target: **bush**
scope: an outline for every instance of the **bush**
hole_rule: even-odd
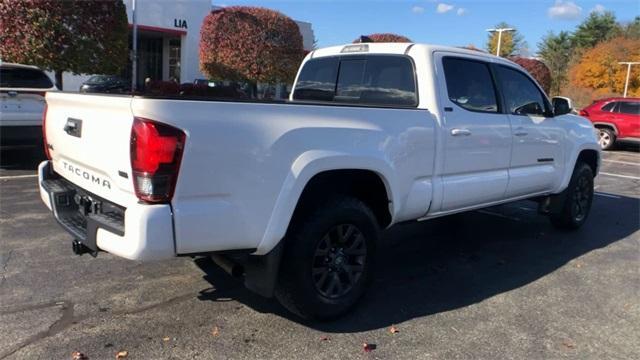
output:
[[[286,16],[276,11],[262,8],[234,6],[211,12],[204,20],[201,31],[200,52],[200,69],[208,78],[224,80],[273,83],[280,82],[291,82],[294,78],[304,54],[302,36],[296,23]]]
[[[410,43],[412,42],[409,38],[402,35],[395,34],[391,33],[373,33],[375,34],[366,35],[354,40],[353,43],[360,43],[362,38],[368,38],[370,41],[380,43]]]
[[[529,72],[532,77],[536,80],[547,94],[549,94],[551,86],[551,73],[548,67],[542,62],[538,60],[529,58],[519,57],[511,57],[510,60],[518,64]]]

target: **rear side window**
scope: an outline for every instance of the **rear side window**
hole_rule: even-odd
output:
[[[602,107],[601,110],[605,112],[612,112],[618,103],[616,102],[611,102]]]
[[[498,66],[497,69],[498,76],[506,103],[506,107],[508,112],[515,115],[535,115],[544,116],[547,108],[546,102],[544,96],[532,80],[520,71],[503,66]]]
[[[330,101],[334,102],[367,105],[390,106],[417,106],[418,102],[413,65],[408,58],[399,56],[377,56],[373,55],[364,57],[347,57],[321,58],[308,61],[302,70],[297,83],[293,98],[297,100]]]
[[[28,88],[45,89],[53,87],[51,80],[40,70],[32,69],[8,67],[0,68],[0,87],[5,88]]]
[[[623,101],[625,102],[620,102],[620,106],[618,108],[618,112],[626,114],[636,115],[640,115],[640,102],[631,102]]]
[[[444,58],[443,63],[448,95],[449,99],[462,108],[472,111],[498,113],[498,108],[495,89],[492,78],[488,65],[484,63],[476,61],[457,58]]]

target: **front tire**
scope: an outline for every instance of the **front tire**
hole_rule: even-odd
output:
[[[598,128],[599,133],[598,134],[598,141],[602,150],[610,150],[614,148],[616,139],[616,136],[614,131],[608,128]]]
[[[590,166],[583,162],[577,163],[568,187],[563,195],[564,202],[560,207],[558,212],[552,212],[550,215],[550,220],[555,227],[565,230],[574,230],[580,228],[586,221],[590,212],[594,193],[594,175]]]
[[[297,219],[287,235],[282,263],[275,295],[282,305],[292,312],[305,319],[326,320],[340,316],[350,310],[363,295],[371,280],[379,230],[375,215],[364,203],[354,198],[346,197],[332,200]]]

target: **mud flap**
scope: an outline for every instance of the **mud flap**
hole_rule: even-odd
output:
[[[245,274],[244,284],[246,288],[262,296],[269,298],[273,297],[278,277],[280,263],[284,246],[284,240],[281,240],[275,248],[271,250],[268,254],[260,256],[249,256],[244,266]]]

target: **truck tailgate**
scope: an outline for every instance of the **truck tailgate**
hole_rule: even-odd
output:
[[[46,98],[47,103],[46,122],[46,139],[55,172],[84,189],[98,196],[123,206],[137,199],[135,195],[131,177],[130,144],[133,115],[130,107],[132,98],[127,96],[86,95],[63,93],[47,93]]]

